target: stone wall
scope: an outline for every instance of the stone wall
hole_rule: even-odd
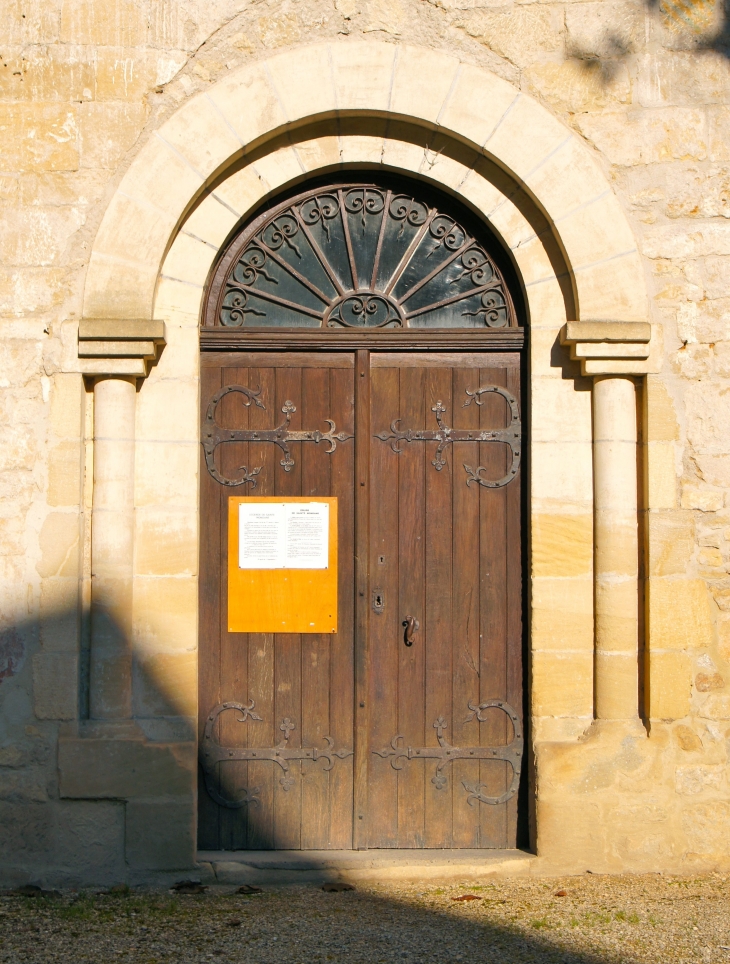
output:
[[[180,106],[242,66],[284,49],[327,40],[341,44],[364,39],[431,48],[489,70],[539,101],[583,141],[607,177],[636,236],[650,298],[650,320],[664,329],[664,367],[643,384],[643,520],[647,646],[644,703],[650,735],[590,726],[591,706],[578,701],[556,658],[535,661],[536,683],[550,698],[532,708],[544,721],[536,743],[539,853],[564,869],[685,868],[728,866],[730,827],[726,740],[730,733],[730,416],[728,332],[730,263],[730,63],[723,51],[722,4],[701,1],[682,13],[670,0],[654,5],[630,2],[504,3],[355,0],[241,3],[231,0],[73,0],[30,4],[6,0],[0,64],[0,129],[3,158],[0,179],[0,333],[2,406],[0,680],[0,874],[10,882],[112,881],[189,866],[192,856],[189,700],[179,705],[154,680],[181,680],[178,690],[194,690],[194,641],[188,638],[177,662],[161,636],[160,576],[166,575],[164,605],[174,609],[181,587],[195,584],[194,531],[182,531],[173,497],[143,485],[146,461],[138,462],[137,572],[141,604],[132,632],[146,655],[136,667],[135,711],[141,722],[130,744],[144,746],[145,760],[165,756],[169,783],[88,793],[59,785],[59,759],[87,724],[93,396],[81,373],[75,344],[91,247],[114,191],[135,157]],[[590,518],[579,525],[547,529],[537,564],[547,592],[562,593],[575,622],[540,623],[546,637],[592,639],[593,615],[585,593],[592,571]],[[167,503],[167,529],[180,532],[177,579],[154,551],[155,533],[139,519],[160,518],[160,501]],[[166,790],[175,837],[151,856],[140,829],[153,827]],[[138,414],[141,443],[160,437],[144,412],[160,413],[153,399],[151,385]],[[561,851],[568,812],[573,846]],[[613,828],[596,845],[596,825]],[[105,753],[84,762],[93,771]]]

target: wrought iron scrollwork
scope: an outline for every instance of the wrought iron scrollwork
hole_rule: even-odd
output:
[[[502,273],[478,238],[450,215],[425,200],[374,184],[344,184],[311,190],[275,208],[263,222],[259,221],[242,239],[220,287],[213,324],[228,327],[275,325],[334,328],[437,327],[517,327],[517,319]]]
[[[480,474],[488,471],[480,465],[476,470],[464,463],[464,468],[467,474],[467,487],[473,482],[489,488],[496,488],[506,485],[517,475],[521,459],[521,423],[517,399],[508,390],[498,386],[485,386],[474,392],[466,391],[468,397],[464,407],[475,401],[477,405],[482,405],[482,396],[486,393],[500,394],[508,404],[511,416],[510,424],[506,429],[498,430],[454,429],[445,424],[442,417],[447,410],[440,399],[432,408],[438,425],[438,430],[424,430],[402,429],[398,428],[401,418],[391,421],[390,432],[380,432],[374,436],[382,441],[390,441],[391,448],[397,454],[402,454],[401,442],[430,441],[438,442],[434,458],[430,462],[438,472],[448,465],[443,456],[446,446],[455,442],[501,442],[509,446],[511,453],[511,464],[506,474],[501,479],[491,480]]]
[[[207,718],[200,750],[200,760],[207,792],[216,803],[230,809],[238,809],[249,805],[260,806],[260,788],[243,788],[239,797],[231,800],[219,791],[219,777],[215,769],[216,765],[226,761],[262,762],[267,761],[276,763],[284,771],[278,782],[286,793],[295,785],[290,769],[290,762],[326,760],[323,770],[328,771],[334,767],[337,759],[341,760],[353,755],[353,751],[348,749],[335,750],[333,737],[324,736],[325,748],[309,747],[292,747],[289,742],[291,733],[297,726],[288,718],[284,718],[279,726],[284,738],[275,747],[234,747],[221,745],[214,739],[213,730],[220,715],[227,710],[236,710],[242,713],[237,722],[262,721],[262,717],[254,711],[255,703],[252,698],[247,705],[233,701],[224,702],[213,708]]]
[[[407,761],[418,759],[435,759],[439,761],[431,782],[438,791],[447,787],[447,778],[443,771],[446,766],[455,760],[501,760],[509,763],[512,770],[512,777],[509,788],[499,796],[490,796],[481,792],[486,787],[480,784],[472,786],[463,781],[464,789],[468,792],[467,803],[473,806],[474,800],[491,805],[503,804],[518,792],[524,743],[520,718],[511,705],[503,701],[494,699],[475,705],[469,701],[468,706],[472,712],[464,722],[468,722],[476,718],[480,722],[486,722],[485,712],[491,708],[499,708],[510,718],[513,729],[513,738],[509,744],[495,747],[476,746],[470,747],[458,747],[450,745],[443,734],[448,725],[444,717],[440,716],[433,724],[437,732],[438,746],[422,747],[405,746],[403,735],[394,736],[389,747],[371,752],[385,759],[390,759],[391,767],[396,770],[401,770]]]
[[[281,410],[285,417],[283,422],[274,429],[224,429],[216,421],[216,412],[221,399],[231,392],[241,393],[247,400],[243,403],[247,408],[253,403],[258,407],[265,410],[265,406],[259,397],[260,391],[237,385],[228,385],[211,397],[202,429],[202,442],[208,471],[220,483],[227,486],[237,486],[249,483],[255,489],[262,466],[256,466],[249,471],[246,465],[239,467],[243,474],[233,480],[223,476],[215,464],[215,450],[221,444],[227,442],[271,442],[279,447],[285,456],[279,463],[289,473],[295,464],[289,448],[289,443],[311,441],[315,443],[327,442],[327,454],[334,452],[338,442],[345,442],[355,435],[342,431],[337,433],[335,422],[329,418],[324,421],[331,427],[325,432],[318,430],[290,430],[291,416],[297,409],[291,400],[286,400]]]

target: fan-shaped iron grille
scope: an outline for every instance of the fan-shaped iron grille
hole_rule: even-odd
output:
[[[349,183],[311,190],[263,214],[249,226],[223,257],[209,294],[213,301],[205,324],[228,328],[273,326],[340,329],[385,328],[504,328],[517,326],[514,308],[501,272],[478,238],[450,215],[417,196],[369,183]]]

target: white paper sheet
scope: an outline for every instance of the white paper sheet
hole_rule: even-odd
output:
[[[329,504],[320,502],[302,503],[265,503],[248,502],[239,504],[239,569],[269,569],[280,568],[303,569],[328,569],[329,529]]]

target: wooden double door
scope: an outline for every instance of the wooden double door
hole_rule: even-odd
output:
[[[519,776],[522,766],[522,644],[520,355],[513,353],[355,351],[203,353],[202,360],[201,564],[200,589],[200,719],[199,846],[203,849],[504,848],[517,846]],[[228,500],[240,496],[336,497],[338,501],[338,629],[329,635],[228,632]]]

